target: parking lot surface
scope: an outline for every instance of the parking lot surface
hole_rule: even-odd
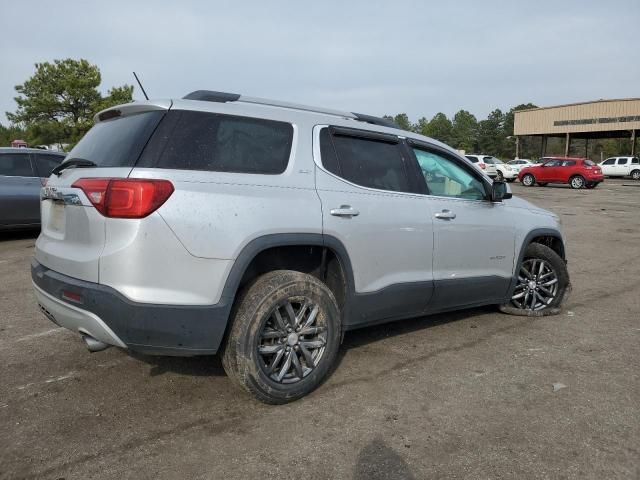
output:
[[[0,234],[0,478],[56,479],[123,478],[147,479],[284,478],[343,479],[504,478],[640,478],[640,182],[609,180],[594,190],[572,190],[565,186],[526,188],[513,183],[513,192],[562,216],[574,292],[560,315],[533,319],[504,315],[490,307],[394,323],[347,333],[337,370],[321,388],[303,400],[284,406],[264,406],[235,388],[225,375],[217,358],[136,357],[114,348],[90,355],[77,335],[55,326],[39,313],[31,288],[29,265],[36,234]]]

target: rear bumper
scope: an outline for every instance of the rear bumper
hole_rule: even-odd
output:
[[[87,334],[108,344],[147,354],[184,356],[213,354],[217,352],[223,338],[231,306],[223,302],[213,305],[164,305],[133,302],[110,287],[69,277],[47,268],[33,259],[31,269],[35,293],[43,313],[56,324],[76,332]],[[63,292],[70,292],[80,297],[79,302],[63,297]]]

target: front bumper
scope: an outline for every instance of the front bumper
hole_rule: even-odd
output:
[[[217,352],[224,335],[231,305],[223,301],[214,305],[165,305],[134,302],[110,287],[73,278],[49,269],[34,259],[31,266],[32,279],[37,300],[45,316],[57,324],[78,333],[87,334],[105,343],[147,354],[186,356],[212,354]]]

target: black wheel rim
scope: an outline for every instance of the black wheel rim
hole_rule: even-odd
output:
[[[518,275],[518,280],[511,301],[512,305],[519,309],[535,311],[542,310],[547,307],[554,301],[558,294],[559,286],[558,276],[555,270],[551,264],[545,260],[537,258],[524,259]]]
[[[272,381],[283,384],[291,384],[301,381],[315,370],[321,361],[325,351],[327,340],[327,328],[323,320],[324,316],[320,314],[320,307],[311,300],[305,297],[293,297],[276,306],[263,323],[261,328],[257,346],[258,360],[263,371]]]

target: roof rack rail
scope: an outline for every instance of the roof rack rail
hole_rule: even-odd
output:
[[[242,95],[232,93],[222,92],[203,90],[196,90],[184,96],[183,99],[216,102],[224,103],[233,101],[237,101]]]
[[[363,114],[353,112],[355,119],[364,122],[369,123],[375,125],[388,127],[398,129],[402,129],[400,126],[391,120],[379,117]]]
[[[231,93],[203,90],[197,90],[184,96],[183,99],[216,102],[224,103],[229,102],[238,102],[264,105],[306,111],[331,115],[363,122],[375,125],[398,129],[402,128],[392,121],[382,118],[358,113],[341,111],[310,106],[268,99],[253,97],[248,97],[243,95]]]

